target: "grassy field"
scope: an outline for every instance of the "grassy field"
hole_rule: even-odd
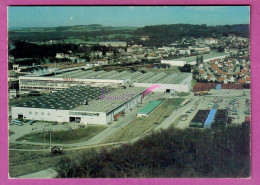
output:
[[[9,150],[9,173],[11,177],[15,177],[32,173],[50,168],[54,168],[57,164],[57,161],[65,155],[67,156],[71,156],[75,158],[79,155],[84,152],[87,152],[91,150],[95,150],[99,151],[101,149],[99,146],[98,148],[92,149],[82,149],[78,150],[64,151],[63,154],[59,155],[54,155],[49,151],[35,151],[33,152],[29,151],[25,151]],[[106,147],[104,148],[108,148],[110,147]]]
[[[181,117],[183,116],[179,116],[171,125],[171,127],[176,127],[177,125],[181,120]]]
[[[16,132],[14,132],[10,130],[9,131],[9,136],[15,133]]]
[[[134,37],[132,36],[134,35],[126,34],[111,34],[107,36],[109,37],[107,38],[112,39],[116,37],[130,38]]]
[[[182,92],[177,95],[181,97],[190,95],[191,94],[186,92]]]
[[[55,166],[55,161],[57,161],[57,159],[62,157],[62,155],[58,156],[51,155],[51,153],[47,151],[45,152],[30,152],[18,151],[14,151],[10,150],[9,153],[9,173],[11,177],[15,177],[23,175],[28,174],[42,170],[44,170]]]
[[[37,145],[23,144],[19,144],[9,143],[9,149],[45,149],[48,147],[46,145],[46,148],[43,148],[45,147],[41,145]]]
[[[161,123],[170,115],[173,110],[177,108],[177,106],[181,104],[184,100],[183,98],[178,98],[174,99],[168,99],[164,102],[147,117],[140,117],[135,119],[127,126],[120,131],[118,132],[106,141],[104,142],[107,143],[121,141],[127,141],[132,139],[142,134],[148,130],[151,130]]]
[[[85,128],[79,128],[74,130],[68,131],[53,131],[52,134],[52,143],[62,143],[67,144],[81,142],[89,140],[91,138],[102,131],[108,127],[102,126],[88,126]],[[44,137],[43,133],[30,133],[32,134],[28,134],[17,139],[19,141],[25,140],[31,142],[42,142],[44,141]],[[49,137],[50,137],[48,132],[46,132],[45,135],[45,142],[48,143],[49,141]]]
[[[191,86],[192,90],[193,88],[198,82],[194,79],[192,79],[191,84],[192,88]]]

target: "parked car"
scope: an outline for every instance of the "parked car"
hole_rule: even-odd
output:
[[[35,120],[31,120],[29,121],[30,125],[34,125],[32,124],[35,123]]]

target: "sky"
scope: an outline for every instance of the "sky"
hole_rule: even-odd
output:
[[[185,24],[200,24],[215,25],[238,24],[249,24],[250,20],[250,6],[10,6],[8,9],[8,27],[46,27],[69,26],[77,25],[100,24],[104,26],[128,26],[141,27],[149,25],[174,24],[182,23]]]

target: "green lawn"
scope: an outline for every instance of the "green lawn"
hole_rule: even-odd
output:
[[[192,79],[191,84],[192,87],[191,87],[193,91],[193,87],[198,83],[195,79]]]
[[[104,142],[106,143],[124,141],[128,141],[140,135],[149,130],[149,131],[156,127],[156,126],[164,121],[177,107],[177,106],[181,104],[184,100],[183,98],[177,98],[173,99],[168,99],[160,105],[151,113],[150,113],[148,117],[138,117],[133,120],[130,124],[118,132],[106,141]]]
[[[176,127],[177,125],[181,120],[181,117],[183,116],[179,116],[171,125],[172,127]]]
[[[16,132],[14,132],[10,130],[9,131],[9,136],[15,133]]]
[[[9,150],[9,173],[11,177],[15,177],[32,173],[50,168],[55,168],[60,158],[64,157],[64,155],[73,157],[75,160],[78,155],[79,155],[84,152],[87,152],[91,150],[99,150],[99,148],[94,148],[89,149],[82,149],[76,150],[64,151],[62,155],[54,155],[49,151],[25,151]],[[20,146],[20,148],[25,148],[29,149],[29,145],[27,146],[23,145],[25,146]],[[43,146],[37,146],[38,147],[36,148],[41,148]],[[108,147],[102,147],[105,148],[110,148]],[[35,149],[36,145],[34,148]]]
[[[108,127],[102,126],[88,126],[85,128],[79,128],[74,130],[68,131],[53,131],[52,134],[52,143],[67,144],[81,142],[89,140],[91,138],[102,131]],[[44,134],[42,133],[30,133],[32,134],[28,134],[17,139],[19,141],[25,140],[31,142],[44,142]],[[48,132],[45,132],[45,142],[48,143],[49,141],[49,137],[50,137]]]
[[[182,92],[177,95],[181,97],[190,95],[191,94],[186,92]]]

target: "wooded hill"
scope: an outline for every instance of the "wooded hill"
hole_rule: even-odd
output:
[[[250,138],[249,129],[241,126],[231,126],[220,129],[191,129],[181,130],[173,128],[154,133],[143,139],[133,144],[126,145],[108,150],[104,150],[100,152],[93,151],[75,156],[66,155],[58,163],[56,169],[61,178],[113,178],[155,178],[196,177],[217,177],[242,178],[250,176]]]

